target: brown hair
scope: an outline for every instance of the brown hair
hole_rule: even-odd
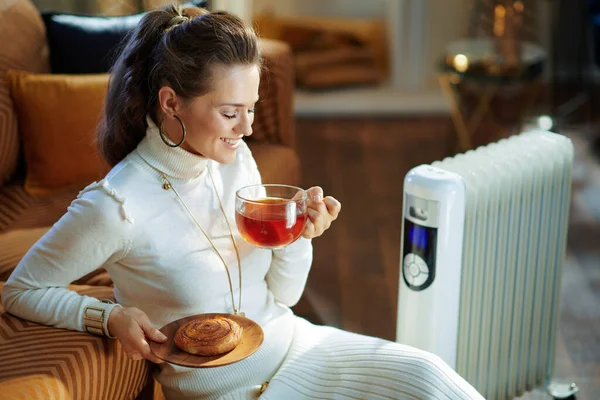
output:
[[[147,113],[158,124],[157,94],[161,86],[168,85],[181,97],[188,99],[205,94],[211,90],[211,71],[214,66],[261,65],[257,36],[253,29],[236,16],[226,12],[209,12],[204,9],[192,7],[183,9],[174,4],[162,10],[149,11],[142,19],[136,28],[124,40],[122,49],[112,68],[103,115],[99,125],[98,142],[101,155],[113,167],[136,147],[145,135],[147,126],[146,117]]]

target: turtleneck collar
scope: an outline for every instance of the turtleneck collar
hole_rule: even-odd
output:
[[[160,137],[159,128],[148,115],[146,119],[148,125],[145,138],[141,141],[137,147],[137,151],[140,156],[145,161],[154,168],[164,173],[170,177],[182,179],[190,179],[198,177],[205,169],[208,163],[208,158],[193,154],[179,147],[173,148],[166,145]]]

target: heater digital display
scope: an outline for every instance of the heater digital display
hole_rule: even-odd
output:
[[[408,233],[409,237],[409,241],[414,245],[425,249],[427,248],[428,236],[427,228],[422,227],[417,225],[412,225]]]
[[[408,287],[416,291],[420,291],[426,289],[433,281],[435,277],[436,251],[437,228],[422,226],[413,222],[408,219],[404,220],[403,263],[402,273],[404,280]]]

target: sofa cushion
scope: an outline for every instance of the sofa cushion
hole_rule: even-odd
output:
[[[26,321],[7,313],[0,303],[0,391],[2,398],[19,399],[47,399],[51,398],[94,399],[131,399],[136,397],[151,379],[151,363],[144,360],[134,361],[127,358],[118,340],[113,340],[85,333],[53,328]],[[112,289],[104,287],[70,286],[69,288],[82,294],[99,298],[112,298]],[[0,283],[0,293],[4,283]]]
[[[47,195],[57,190],[72,186],[80,187],[102,178],[110,169],[100,156],[96,144],[96,132],[105,99],[109,74],[83,75],[34,74],[21,71],[8,71],[7,78],[15,108],[17,112],[24,150],[27,173],[25,184],[26,191],[32,195]]]
[[[34,72],[48,72],[49,68],[48,57],[48,47],[45,38],[44,25],[34,5],[28,1],[0,0],[0,36],[2,40],[0,47],[0,186],[11,178],[17,169],[19,153],[19,140],[17,119],[10,96],[8,87],[5,82],[5,74],[8,69],[19,69]]]
[[[41,14],[47,30],[47,38],[50,48],[50,56],[51,72],[61,74],[73,74],[104,73],[109,71],[118,49],[118,45],[128,32],[136,26],[144,14],[139,14],[124,16],[110,17],[79,15],[50,12],[46,12]]]
[[[70,13],[44,12],[42,18],[46,27],[48,41],[50,48],[51,72],[62,74],[83,74],[108,72],[118,52],[119,44],[128,33],[135,28],[145,13],[121,16],[96,16]],[[197,6],[206,7],[206,1],[194,1],[183,4],[186,6]]]

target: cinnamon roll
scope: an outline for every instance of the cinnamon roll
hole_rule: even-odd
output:
[[[183,351],[196,355],[205,356],[216,356],[231,351],[239,344],[242,334],[243,329],[238,323],[231,319],[221,316],[217,316],[212,318],[193,320],[179,328],[176,333],[174,340],[177,347]]]

